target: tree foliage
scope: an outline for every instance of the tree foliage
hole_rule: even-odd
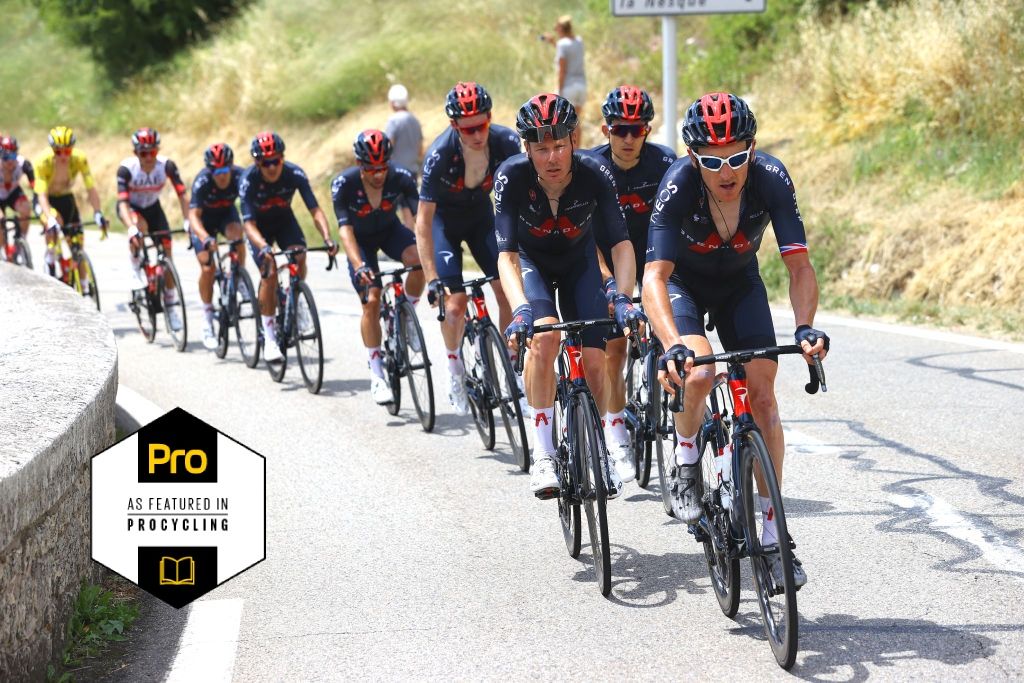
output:
[[[114,78],[126,77],[146,66],[165,61],[186,45],[209,35],[217,23],[235,14],[249,0],[32,0],[48,29],[90,49],[98,63]]]

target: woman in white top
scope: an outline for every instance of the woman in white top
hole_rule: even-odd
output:
[[[544,37],[556,47],[555,62],[557,81],[556,92],[570,101],[574,106],[581,121],[583,120],[582,108],[585,101],[587,88],[584,64],[584,48],[582,40],[573,34],[571,15],[564,15],[557,20],[555,27],[555,39]]]

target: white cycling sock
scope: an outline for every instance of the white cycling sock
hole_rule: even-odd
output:
[[[769,498],[759,496],[759,500],[762,517],[762,528],[761,541],[762,545],[766,545],[773,544],[778,542],[778,536],[774,511]]]
[[[204,304],[204,314],[206,321],[209,326],[213,324],[215,309],[213,303]]]
[[[614,413],[610,412],[606,414],[604,419],[606,436],[606,440],[610,443],[626,444],[630,440],[625,421],[625,412],[621,411]]]
[[[697,434],[687,437],[676,432],[678,443],[674,451],[676,464],[679,465],[695,465],[699,460],[699,451],[697,450],[696,443]]]
[[[449,370],[449,373],[454,376],[460,376],[464,374],[465,370],[463,362],[459,354],[459,348],[454,349],[447,349],[447,354]]]
[[[368,352],[369,364],[372,373],[378,377],[383,378],[384,374],[383,372],[382,361],[381,346],[375,347],[366,347]]]
[[[407,298],[411,304],[415,307],[418,303],[421,297],[419,296],[413,296],[409,294],[407,294]]]
[[[533,408],[535,427],[535,452],[539,454],[551,454],[555,452],[555,448],[553,444],[553,434],[551,426],[553,416],[554,406],[547,408]]]
[[[274,328],[274,316],[261,315],[261,319],[265,336],[276,342],[276,336]]]

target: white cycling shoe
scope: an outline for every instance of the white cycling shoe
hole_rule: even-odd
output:
[[[551,497],[558,494],[559,482],[555,470],[555,465],[552,458],[554,454],[537,454],[531,468],[530,490],[537,497]]]
[[[632,450],[630,444],[621,444],[610,441],[608,443],[608,450],[612,465],[619,477],[622,483],[628,483],[635,480],[636,473],[632,455]]]
[[[175,302],[169,302],[165,301],[164,305],[167,312],[167,317],[170,328],[172,331],[177,332],[181,330],[183,326],[182,319],[178,304]]]
[[[279,347],[273,327],[266,327],[264,331],[263,355],[266,362],[271,363],[279,362],[283,360],[283,355]]]
[[[202,342],[204,347],[208,350],[215,350],[218,345],[218,340],[215,332],[213,322],[205,322],[203,329],[203,337]]]
[[[371,379],[370,388],[371,396],[378,405],[384,405],[393,403],[394,397],[390,386],[385,378],[372,374]]]
[[[457,415],[462,416],[468,415],[470,411],[464,381],[464,375],[450,375],[449,396],[450,405],[452,409]]]

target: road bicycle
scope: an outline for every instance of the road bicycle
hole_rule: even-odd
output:
[[[100,310],[100,296],[97,281],[91,260],[84,248],[84,226],[96,224],[93,222],[74,222],[62,226],[61,230],[70,243],[70,257],[64,257],[63,241],[58,236],[54,237],[57,254],[57,263],[59,270],[57,278],[69,286],[82,296],[92,299],[98,311]]]
[[[382,350],[385,375],[393,396],[393,401],[385,405],[390,415],[397,415],[401,406],[401,378],[406,378],[417,415],[424,431],[431,432],[435,422],[435,405],[430,361],[426,351],[426,341],[414,307],[405,294],[402,276],[407,273],[422,270],[421,265],[413,265],[378,273],[382,283],[380,315],[384,337]],[[362,288],[361,299],[366,303],[367,289]]]
[[[328,247],[309,247],[298,245],[270,254],[274,258],[282,256],[287,260],[287,268],[277,268],[278,285],[277,289],[278,301],[275,320],[275,330],[277,334],[277,342],[282,356],[280,361],[268,362],[267,367],[274,382],[282,382],[287,366],[287,352],[289,347],[295,347],[301,373],[306,387],[310,393],[318,394],[322,386],[323,374],[323,349],[322,336],[316,304],[309,286],[300,276],[299,255],[307,252],[328,251]],[[336,264],[335,256],[330,256],[326,270],[331,271]],[[259,338],[261,346],[267,342],[260,323]]]
[[[246,367],[255,368],[259,360],[260,342],[258,303],[255,298],[255,290],[250,276],[240,262],[239,251],[245,243],[245,238],[225,242],[217,241],[218,251],[212,257],[218,291],[216,316],[217,326],[217,344],[215,351],[218,358],[224,358],[227,352],[231,328],[235,329],[239,349]],[[225,253],[218,249],[223,246],[229,247]]]
[[[136,316],[139,327],[147,342],[153,342],[156,336],[156,316],[162,313],[166,330],[171,336],[175,349],[183,353],[187,344],[187,318],[181,281],[170,255],[172,235],[186,233],[183,229],[143,232],[140,242],[141,265],[146,279],[146,287],[132,291],[129,308]],[[149,245],[156,249],[156,258],[151,263],[149,255]],[[179,325],[175,326],[172,319],[176,313]]]
[[[803,353],[799,346],[789,345],[700,356],[694,360],[694,367],[725,362],[728,372],[718,375],[708,399],[697,442],[700,454],[701,476],[697,484],[703,513],[699,521],[688,528],[698,542],[702,543],[714,592],[724,614],[732,619],[739,605],[740,558],[750,557],[754,589],[768,640],[778,664],[787,671],[795,663],[798,641],[797,589],[793,577],[793,551],[796,546],[788,532],[784,505],[773,463],[762,435],[751,413],[744,365],[755,359]],[[759,493],[770,499],[779,542],[761,545],[762,529],[758,523]],[[821,362],[815,357],[805,390],[812,394],[827,388]],[[777,586],[769,566],[776,555],[781,559],[783,583]],[[677,413],[681,409],[683,391],[680,387],[670,402],[670,409]],[[732,456],[727,454],[731,442]]]
[[[649,485],[653,458],[657,453],[660,472],[665,470],[661,463],[665,460],[665,439],[671,439],[674,434],[672,418],[668,408],[668,396],[663,392],[657,378],[658,360],[663,350],[657,339],[652,337],[640,337],[631,335],[630,352],[627,359],[626,376],[626,405],[624,410],[627,429],[630,434],[630,444],[638,485],[644,489]],[[639,298],[633,298],[635,304],[641,303]],[[662,490],[666,489],[662,481]]]
[[[529,448],[521,403],[522,395],[502,336],[489,315],[483,290],[483,285],[499,278],[496,274],[464,282],[463,286],[470,294],[465,316],[465,325],[460,346],[460,352],[465,369],[464,380],[469,404],[476,428],[486,450],[493,450],[496,441],[494,409],[498,409],[517,464],[523,472],[528,472],[530,465]],[[441,293],[438,304],[438,321],[445,319],[445,294]]]
[[[3,226],[6,236],[6,250],[4,257],[8,262],[25,267],[31,270],[33,267],[31,251],[28,242],[22,235],[19,219],[3,216]]]
[[[567,550],[571,558],[578,558],[581,548],[580,505],[585,508],[597,582],[602,595],[607,596],[611,589],[611,561],[606,506],[608,498],[617,496],[620,491],[612,491],[608,456],[597,406],[585,380],[582,357],[582,331],[589,328],[616,325],[612,318],[538,325],[533,328],[534,334],[552,331],[566,332],[561,342],[557,364],[556,403],[554,432],[559,438],[554,461],[559,487],[555,495],[538,497],[557,497],[559,517]],[[521,374],[524,362],[525,334],[519,334],[517,340],[520,351],[516,358],[515,371]]]

